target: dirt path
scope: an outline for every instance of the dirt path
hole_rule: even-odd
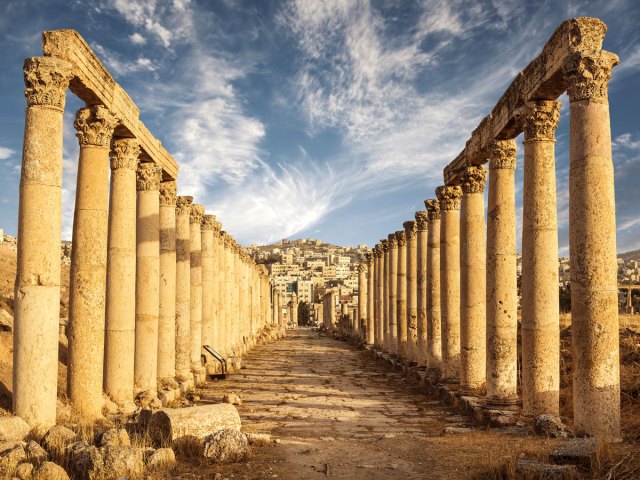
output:
[[[256,348],[245,362],[243,370],[226,380],[214,382],[201,392],[203,402],[219,402],[225,393],[238,393],[245,403],[239,407],[245,431],[271,434],[279,443],[254,449],[247,464],[192,469],[185,464],[176,478],[257,479],[445,479],[486,478],[493,467],[516,457],[524,451],[533,456],[545,455],[555,443],[546,439],[532,438],[502,432],[472,430],[456,434],[442,434],[445,427],[465,427],[467,419],[454,414],[438,400],[427,395],[363,351],[340,341],[321,336],[318,332],[302,328],[293,331],[282,341]]]

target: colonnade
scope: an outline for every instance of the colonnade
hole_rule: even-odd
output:
[[[192,196],[176,196],[176,166],[140,122],[129,129],[119,108],[86,101],[87,105],[77,111],[74,124],[80,147],[74,214],[70,280],[67,389],[72,408],[85,419],[101,417],[104,394],[125,410],[129,409],[142,391],[161,400],[205,382],[207,369],[214,367],[202,346],[208,344],[227,358],[237,359],[247,352],[261,335],[278,327],[271,303],[271,290],[266,267],[254,263],[247,250],[240,246],[213,215],[206,214],[204,206],[193,202]],[[27,102],[19,205],[17,270],[15,304],[13,411],[31,425],[52,426],[56,419],[60,290],[60,267],[63,118],[67,88],[78,83],[78,69],[72,62],[52,56],[26,58],[24,69]]]
[[[598,19],[580,18],[562,24],[536,60],[514,81],[489,117],[485,118],[474,132],[464,151],[444,170],[444,185],[435,189],[435,198],[425,201],[426,211],[416,212],[414,220],[403,223],[404,229],[388,235],[363,259],[361,270],[367,274],[359,283],[360,297],[368,306],[360,311],[363,341],[396,356],[405,363],[436,372],[441,382],[457,385],[459,394],[483,396],[489,409],[521,402],[523,416],[558,415],[560,386],[558,244],[554,134],[559,121],[560,103],[555,99],[566,90],[569,100],[570,133],[569,202],[570,272],[572,303],[573,391],[574,426],[577,433],[613,439],[620,436],[617,280],[614,182],[607,86],[618,57],[599,49],[606,29]],[[516,136],[524,132],[524,184],[523,188],[521,318],[519,323],[516,259],[516,219],[514,174],[516,165]],[[522,337],[521,382],[518,381],[518,328]],[[485,219],[485,186],[488,177],[488,193]],[[567,35],[579,30],[581,38]]]

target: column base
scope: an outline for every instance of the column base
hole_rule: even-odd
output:
[[[521,400],[517,397],[506,397],[494,396],[490,396],[485,399],[487,408],[495,408],[504,407],[517,406],[521,405]]]
[[[179,381],[179,387],[180,395],[183,396],[192,391],[195,389],[195,385],[194,378],[192,377],[190,378]]]

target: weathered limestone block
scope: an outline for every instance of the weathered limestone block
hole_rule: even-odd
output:
[[[238,430],[232,429],[223,429],[207,436],[204,440],[204,457],[215,463],[220,464],[239,462],[245,459],[249,452],[249,445],[246,435]]]
[[[2,416],[0,419],[0,442],[8,442],[23,441],[28,434],[31,428],[22,418],[15,416]]]
[[[441,214],[439,200],[429,199],[424,202],[428,212],[427,267],[427,291],[426,295],[427,305],[427,366],[430,371],[440,371],[442,360],[441,300],[440,268],[440,234],[441,230],[440,221]]]

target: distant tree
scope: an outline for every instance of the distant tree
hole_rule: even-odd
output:
[[[305,326],[310,325],[310,306],[307,302],[303,301],[298,304],[298,325]]]
[[[559,287],[559,309],[561,313],[571,313],[571,293],[570,282],[565,285]]]

